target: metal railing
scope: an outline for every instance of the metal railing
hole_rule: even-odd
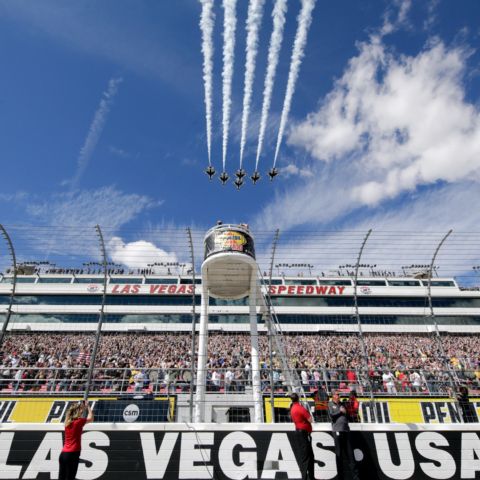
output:
[[[427,369],[372,369],[366,374],[364,369],[338,369],[324,368],[291,370],[289,373],[279,369],[262,368],[261,373],[261,386],[263,394],[285,394],[289,391],[288,373],[298,375],[307,396],[320,388],[330,395],[335,391],[345,394],[355,391],[359,396],[434,396],[450,394],[450,371]],[[191,368],[115,368],[94,368],[90,388],[90,394],[130,393],[139,392],[157,394],[166,394],[189,393],[192,387]],[[43,368],[37,367],[4,367],[0,368],[0,393],[29,394],[84,393],[88,383],[88,367]],[[249,368],[208,368],[207,372],[206,389],[207,393],[251,393],[251,376]],[[458,370],[457,375],[470,390],[471,394],[480,393],[480,378],[478,370]]]

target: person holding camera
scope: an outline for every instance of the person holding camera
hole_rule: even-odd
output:
[[[67,412],[65,422],[65,436],[63,448],[59,458],[59,480],[75,480],[78,468],[81,449],[81,437],[85,424],[93,422],[94,417],[92,410],[87,401],[74,403],[70,406]]]
[[[350,436],[350,431],[347,407],[346,403],[340,401],[340,397],[338,392],[333,392],[332,399],[328,404],[328,409],[332,424],[332,429],[334,438],[337,463],[340,472],[343,466],[343,459],[346,457],[348,467],[350,475],[345,475],[341,478],[357,480],[360,478],[358,472],[355,462]]]

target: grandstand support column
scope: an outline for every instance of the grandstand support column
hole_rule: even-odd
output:
[[[202,282],[201,309],[199,331],[199,342],[197,368],[196,396],[195,399],[195,422],[198,423],[204,422],[205,412],[206,371],[207,352],[208,342],[208,314],[209,294],[206,280]],[[202,279],[205,278],[202,271]]]
[[[360,263],[365,246],[372,232],[371,228],[367,233],[361,245],[355,266],[354,287],[354,313],[357,323],[358,329],[358,333],[362,350],[363,357],[365,361],[365,373],[366,377],[365,379],[368,383],[370,391],[371,411],[373,421],[375,421],[376,414],[375,413],[373,385],[370,379],[369,372],[369,358],[363,335],[362,325],[359,313],[358,300],[358,293],[357,282]]]
[[[17,279],[17,267],[15,250],[13,244],[9,235],[7,231],[1,223],[0,226],[0,233],[4,238],[7,244],[7,247],[9,251],[12,263],[13,273],[13,280],[12,289],[10,294],[9,303],[5,317],[0,334],[0,349],[1,347],[7,330],[11,315],[13,303],[15,298]]]
[[[427,291],[430,315],[435,328],[435,337],[439,347],[445,367],[449,375],[451,386],[453,389],[454,385],[459,383],[458,377],[454,371],[453,373],[450,364],[446,357],[445,352],[441,338],[440,332],[434,311],[431,292],[431,286],[433,270],[435,265],[436,258],[441,248],[447,239],[453,231],[451,228],[443,237],[437,246],[432,258],[429,268],[428,273],[428,282]]]
[[[255,423],[263,423],[261,386],[259,362],[259,344],[258,337],[257,314],[257,291],[259,287],[257,279],[256,270],[252,269],[250,282],[249,303],[250,328],[251,342],[251,354],[252,366],[251,364],[253,398],[254,404],[254,413]]]

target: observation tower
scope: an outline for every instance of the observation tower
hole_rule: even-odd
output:
[[[204,240],[205,252],[201,270],[202,276],[201,310],[199,330],[199,343],[197,369],[197,380],[195,410],[195,422],[203,422],[205,417],[206,364],[207,360],[208,327],[209,309],[209,297],[232,300],[249,296],[249,309],[251,344],[251,375],[253,392],[254,412],[255,423],[263,422],[261,389],[258,351],[257,302],[261,297],[258,279],[258,269],[255,257],[254,241],[247,225],[220,224],[207,231]]]

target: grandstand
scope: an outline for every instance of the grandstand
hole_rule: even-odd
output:
[[[255,235],[258,268],[257,281],[259,291],[254,313],[258,329],[260,389],[264,400],[264,421],[275,420],[274,409],[290,390],[300,388],[308,401],[315,389],[339,390],[343,395],[354,389],[366,404],[402,397],[448,398],[459,385],[468,385],[472,397],[480,390],[479,345],[480,297],[475,266],[474,234],[421,234],[390,232],[304,232],[281,239],[276,232],[260,232]],[[3,258],[4,269],[0,276],[0,304],[5,316],[0,373],[1,395],[78,396],[86,390],[97,397],[116,395],[176,396],[174,420],[189,419],[197,384],[196,356],[203,289],[200,261],[203,257],[203,232],[161,231],[147,241],[121,241],[107,230],[104,260],[95,230],[79,232],[69,228],[31,229],[12,227],[8,230],[11,249]],[[207,402],[212,403],[207,418],[224,418],[234,405],[239,413],[252,407],[252,356],[250,346],[249,296],[230,298],[208,295],[208,331],[205,386]],[[92,359],[100,315],[103,321],[94,365]],[[42,249],[54,250],[56,261],[42,259]],[[90,365],[94,373],[87,387]],[[167,239],[172,250],[162,249]]]

